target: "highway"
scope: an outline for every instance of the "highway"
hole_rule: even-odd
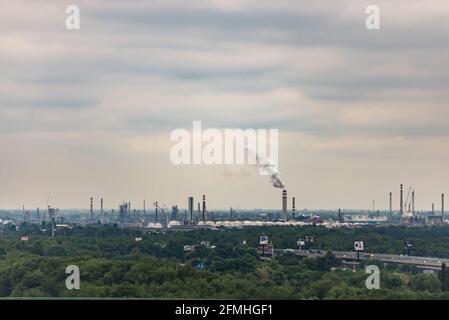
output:
[[[436,268],[441,269],[442,262],[449,266],[449,259],[427,257],[386,254],[372,253],[360,252],[360,260],[376,260],[381,261],[386,263],[403,264],[419,266],[423,267]],[[293,253],[293,252],[297,255],[311,258],[322,257],[326,254],[326,250],[322,250],[318,252],[314,250],[309,251],[309,250],[278,249],[274,251],[277,252],[281,251],[284,253],[289,252]],[[357,253],[353,251],[331,251],[337,258],[349,261],[357,260]]]

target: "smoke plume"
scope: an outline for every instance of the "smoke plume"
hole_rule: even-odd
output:
[[[256,160],[256,165],[259,169],[260,175],[269,175],[273,187],[278,188],[285,188],[285,184],[282,181],[280,177],[279,172],[273,160],[265,156],[258,153],[256,148],[248,146],[246,150],[254,156]]]

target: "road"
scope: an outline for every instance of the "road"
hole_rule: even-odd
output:
[[[426,267],[441,268],[442,262],[449,266],[449,259],[427,257],[413,256],[398,255],[388,254],[370,253],[360,252],[360,260],[378,260],[386,263],[405,264]],[[276,249],[277,252],[281,251],[284,253],[289,252],[293,252],[297,255],[311,258],[322,257],[326,254],[325,249],[319,252],[310,252],[306,250],[280,249]],[[347,260],[357,260],[357,253],[352,251],[331,251],[337,258]]]

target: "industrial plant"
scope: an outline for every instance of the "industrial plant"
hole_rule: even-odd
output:
[[[103,197],[99,198],[99,208],[95,208],[94,196],[89,198],[89,210],[62,210],[52,207],[48,203],[45,211],[37,207],[34,213],[23,206],[21,212],[17,210],[0,212],[2,225],[19,225],[24,222],[45,225],[50,222],[53,236],[61,228],[70,227],[71,224],[115,224],[122,228],[136,229],[148,232],[183,231],[202,229],[241,228],[251,226],[291,226],[320,225],[328,228],[345,227],[356,227],[366,225],[402,225],[411,227],[418,226],[446,224],[444,201],[444,193],[441,194],[441,209],[436,212],[435,203],[431,204],[431,210],[415,210],[415,191],[411,186],[405,193],[402,183],[399,187],[399,203],[395,211],[393,199],[393,192],[388,192],[389,202],[388,210],[376,210],[374,200],[372,210],[324,210],[310,211],[306,209],[298,210],[295,196],[291,198],[291,204],[290,209],[287,189],[282,189],[279,210],[237,210],[232,207],[228,210],[209,210],[210,206],[206,206],[206,194],[202,195],[197,203],[197,210],[195,210],[195,199],[192,195],[187,197],[185,206],[174,204],[169,207],[167,204],[154,201],[152,210],[148,210],[146,206],[146,200],[143,200],[141,208],[137,206],[132,206],[131,202],[124,201],[115,209],[105,210]]]

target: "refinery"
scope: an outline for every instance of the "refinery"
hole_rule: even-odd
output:
[[[187,197],[185,210],[177,205],[167,206],[156,201],[151,204],[151,209],[147,209],[146,200],[143,200],[141,207],[132,206],[131,202],[122,202],[117,209],[104,209],[104,198],[99,198],[99,205],[96,209],[92,196],[87,210],[61,210],[50,206],[47,199],[47,207],[43,210],[39,208],[29,210],[22,206],[21,210],[0,210],[0,222],[3,227],[7,225],[19,227],[21,223],[41,224],[44,229],[48,221],[51,226],[53,236],[60,228],[70,228],[75,225],[98,224],[115,224],[120,227],[139,230],[147,232],[184,231],[199,229],[208,229],[215,230],[225,228],[238,228],[264,226],[294,226],[317,225],[329,228],[342,227],[356,227],[366,225],[398,225],[411,226],[441,225],[449,223],[445,216],[444,201],[444,194],[441,194],[441,209],[437,211],[433,202],[430,210],[415,210],[415,192],[410,186],[406,193],[401,183],[399,190],[399,210],[393,208],[393,192],[388,192],[389,202],[389,210],[376,210],[374,200],[372,210],[322,210],[310,211],[306,209],[298,210],[295,196],[289,202],[287,189],[282,190],[281,197],[281,205],[279,210],[238,210],[231,208],[227,210],[209,210],[206,204],[206,195],[202,195],[196,207],[194,196]]]

